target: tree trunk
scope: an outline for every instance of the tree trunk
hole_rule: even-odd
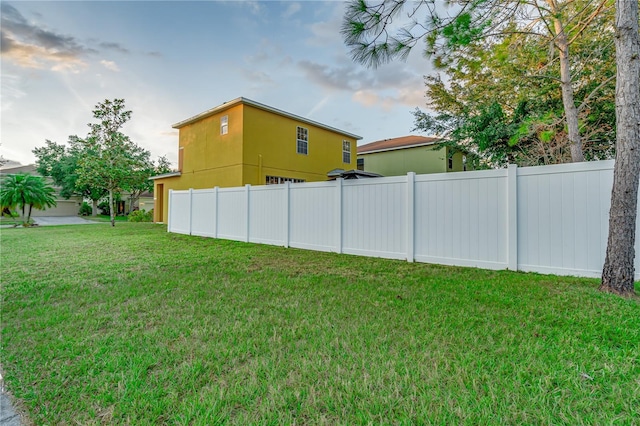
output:
[[[92,216],[97,216],[98,206],[97,208],[98,200],[92,199]]]
[[[28,224],[30,220],[30,218],[32,211],[33,204],[29,204],[28,215],[26,222]]]
[[[638,32],[638,2],[634,0],[616,0],[616,57],[617,69],[616,92],[616,156],[610,213],[608,243],[600,290],[626,296],[634,295],[634,275],[635,241],[638,195],[640,176],[640,42]]]
[[[553,18],[554,26],[556,33],[556,37],[555,41],[559,51],[560,69],[562,97],[566,120],[570,145],[572,162],[580,162],[584,161],[584,157],[582,147],[582,143],[579,131],[578,112],[574,99],[574,91],[572,85],[572,80],[569,57],[569,43],[562,23],[558,18]]]
[[[26,225],[25,218],[25,206],[26,204],[25,199],[26,198],[22,197],[21,212],[21,220],[23,224],[23,226]]]
[[[112,227],[116,226],[115,225],[115,215],[113,201],[113,192],[110,188],[109,193],[109,197],[110,215],[110,219]]]
[[[128,214],[131,214],[137,201],[139,197],[135,195],[135,191],[130,194]]]

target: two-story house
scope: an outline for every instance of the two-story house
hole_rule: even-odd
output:
[[[173,125],[179,131],[178,172],[153,177],[155,202],[154,218],[155,222],[166,222],[168,211],[168,190],[176,190],[242,186],[246,184],[256,185],[275,184],[287,182],[306,182],[327,180],[327,173],[335,168],[356,169],[356,147],[359,136],[241,97],[225,103]]]
[[[357,148],[357,163],[358,169],[386,176],[404,175],[411,171],[417,174],[442,173],[467,170],[463,153],[453,152],[449,147],[441,146],[441,139],[432,137],[411,135],[402,137],[381,140],[362,145]]]

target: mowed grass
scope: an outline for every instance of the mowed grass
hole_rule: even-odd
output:
[[[119,223],[116,227],[74,226],[1,230],[2,286],[2,365],[7,386],[35,424],[272,424],[638,424],[640,417],[640,302],[597,292],[598,280],[438,266],[299,250],[171,234],[161,225]]]

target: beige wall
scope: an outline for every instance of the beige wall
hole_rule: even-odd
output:
[[[39,217],[54,216],[58,217],[65,216],[77,216],[81,205],[81,200],[78,198],[72,198],[68,200],[60,199],[56,200],[58,206],[43,210],[33,209],[31,215],[33,217]]]

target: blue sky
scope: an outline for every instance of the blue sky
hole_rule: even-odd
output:
[[[224,102],[242,96],[364,137],[360,144],[410,134],[413,124],[412,109],[425,105],[423,76],[432,70],[418,47],[405,62],[397,62],[372,69],[353,63],[339,33],[345,3],[334,1],[304,1],[164,2],[150,1],[2,2],[1,110],[1,154],[6,158],[26,164],[34,162],[33,148],[44,145],[46,138],[63,144],[70,135],[86,136],[93,106],[104,99],[123,98],[134,115],[123,131],[138,144],[151,152],[153,157],[166,154],[173,163],[177,158],[177,133],[171,125]]]

